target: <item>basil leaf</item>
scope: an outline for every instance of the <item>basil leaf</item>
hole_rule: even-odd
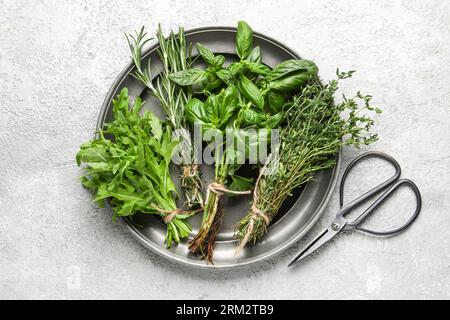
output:
[[[196,45],[199,53],[205,62],[209,65],[214,65],[214,61],[215,57],[214,53],[208,48],[202,44],[201,43],[197,43]]]
[[[223,83],[223,81],[219,78],[216,79],[210,82],[204,87],[203,92],[210,92],[215,89],[216,89],[222,85]]]
[[[231,85],[233,77],[233,75],[230,70],[224,69],[220,69],[216,74],[218,78],[222,80],[225,84],[230,85]]]
[[[239,87],[242,94],[255,105],[258,109],[262,110],[264,106],[264,98],[258,87],[252,82],[244,75],[241,75],[240,78]]]
[[[208,65],[213,67],[217,69],[221,67],[225,61],[225,57],[222,55],[214,55],[214,53],[208,48],[202,44],[201,43],[197,43],[197,48],[199,53],[203,59]]]
[[[232,182],[229,187],[230,187],[231,190],[242,191],[251,190],[253,186],[253,178],[249,178],[236,175],[233,175],[231,176]]]
[[[267,75],[266,79],[269,81],[273,81],[285,76],[291,73],[303,72],[307,73],[311,75],[315,75],[318,73],[318,69],[315,63],[311,61],[303,59],[298,60],[296,59],[291,59],[283,62],[279,64]]]
[[[264,76],[268,75],[271,71],[271,69],[267,66],[261,63],[253,62],[246,62],[245,65],[250,71],[256,74]]]
[[[213,65],[217,68],[221,67],[225,61],[225,57],[222,55],[219,55],[215,56],[215,57],[213,61]]]
[[[277,113],[281,111],[285,103],[285,98],[283,94],[275,90],[270,90],[267,95],[269,106],[270,111],[273,113]]]
[[[248,125],[254,125],[258,126],[262,124],[265,120],[265,116],[251,109],[245,109],[242,114],[242,118],[245,124]]]
[[[214,94],[210,94],[205,102],[204,106],[206,110],[206,111],[210,116],[210,122],[216,125],[219,121],[220,107],[220,103],[218,97]]]
[[[281,113],[274,114],[276,115],[269,116],[265,122],[266,127],[272,129],[276,128],[282,121],[283,119],[283,113],[279,112]]]
[[[261,53],[260,46],[257,46],[253,48],[249,55],[249,56],[245,59],[250,62],[261,63],[262,58],[261,57]]]
[[[207,80],[208,76],[208,73],[204,70],[196,68],[186,70],[170,74],[169,76],[170,80],[171,80],[179,85],[184,86],[192,85],[203,82],[203,81]]]
[[[231,63],[227,68],[232,75],[232,76],[236,76],[239,72],[241,72],[244,67],[242,63],[240,62],[233,62],[235,63]]]
[[[236,36],[236,52],[238,56],[242,59],[244,59],[249,56],[253,46],[253,32],[249,25],[244,21],[239,21],[238,24]]]
[[[223,98],[222,103],[223,106],[227,106],[232,105],[237,103],[238,92],[236,87],[232,85],[231,85],[227,87],[223,94]]]
[[[191,98],[186,105],[185,110],[187,119],[192,123],[200,122],[201,123],[209,123],[211,115],[205,107],[204,103],[198,99],[196,98]]]
[[[300,73],[295,73],[279,79],[269,83],[268,87],[273,90],[277,90],[283,92],[289,92],[295,90],[304,85],[310,80],[312,76],[310,73],[304,72],[298,72]]]
[[[232,115],[238,104],[238,92],[235,86],[232,85],[227,87],[227,89],[223,92],[223,96],[220,111],[220,115],[221,125],[227,123],[228,120]]]

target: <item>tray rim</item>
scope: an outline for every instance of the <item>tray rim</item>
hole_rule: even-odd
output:
[[[330,199],[337,184],[341,162],[341,149],[336,155],[336,164],[332,171],[331,178],[331,182],[328,186],[325,197],[323,197],[311,220],[306,225],[303,230],[277,248],[268,251],[254,259],[240,262],[226,263],[218,265],[210,264],[206,264],[201,260],[185,260],[169,251],[164,248],[162,249],[155,245],[141,234],[128,220],[121,218],[119,220],[142,245],[165,259],[178,265],[188,266],[195,269],[212,270],[225,270],[242,268],[260,263],[282,253],[306,235],[316,223],[323,213]],[[135,66],[131,60],[120,72],[111,85],[105,97],[98,115],[96,126],[96,131],[99,130],[104,122],[109,105],[117,91],[126,77]],[[236,32],[238,28],[229,26],[206,26],[185,30],[185,35],[190,35],[205,32],[223,31]],[[300,55],[290,47],[271,37],[259,32],[253,31],[253,35],[280,47],[294,56],[300,57]],[[142,59],[154,51],[159,47],[159,42],[155,42],[145,49],[142,55]]]

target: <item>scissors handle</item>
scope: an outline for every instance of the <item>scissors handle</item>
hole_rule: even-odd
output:
[[[375,151],[371,151],[363,154],[354,159],[348,166],[344,172],[340,185],[340,205],[341,209],[338,213],[343,216],[351,210],[356,207],[363,203],[370,198],[392,184],[400,178],[401,173],[401,169],[399,163],[395,159],[388,155],[384,153]],[[344,197],[344,190],[346,179],[352,168],[354,168],[356,164],[367,158],[378,158],[386,161],[394,167],[395,171],[394,175],[385,181],[350,202],[343,207]]]
[[[422,202],[421,197],[420,191],[415,183],[408,179],[400,179],[391,186],[372,204],[357,218],[352,222],[348,224],[349,228],[354,228],[358,231],[368,234],[376,236],[385,237],[393,236],[398,234],[406,230],[415,220],[418,216],[421,209]],[[387,231],[376,231],[363,228],[360,225],[369,215],[375,211],[377,207],[378,207],[396,191],[401,185],[406,185],[410,187],[414,193],[416,198],[416,207],[414,212],[412,216],[401,226],[397,228]]]

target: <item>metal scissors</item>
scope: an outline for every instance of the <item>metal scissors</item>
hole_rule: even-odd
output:
[[[400,179],[401,171],[400,166],[396,160],[390,156],[384,153],[373,151],[362,154],[354,159],[345,170],[340,185],[340,209],[329,227],[324,230],[313,240],[301,250],[289,264],[288,267],[302,260],[326,243],[342,232],[352,231],[355,230],[369,235],[381,237],[388,237],[397,235],[405,231],[416,219],[421,209],[422,200],[420,192],[415,183],[408,179]],[[375,231],[363,228],[361,225],[366,218],[373,214],[376,209],[398,189],[402,185],[406,185],[410,187],[414,193],[416,198],[416,208],[412,216],[400,227],[387,231]],[[344,198],[344,187],[347,176],[353,167],[358,163],[367,158],[379,158],[391,164],[395,169],[395,174],[390,178],[343,206]],[[365,210],[356,218],[352,222],[345,218],[348,213],[382,191],[384,192]]]

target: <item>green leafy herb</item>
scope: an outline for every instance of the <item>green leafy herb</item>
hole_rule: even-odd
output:
[[[135,77],[144,84],[159,101],[161,106],[167,117],[173,129],[181,140],[178,150],[182,161],[181,168],[181,187],[186,199],[186,204],[190,207],[203,206],[202,189],[202,183],[198,166],[194,162],[196,151],[196,145],[191,143],[191,137],[186,124],[185,115],[185,109],[186,103],[192,98],[192,90],[189,85],[207,80],[207,75],[205,71],[196,69],[190,69],[188,64],[189,54],[185,38],[184,29],[179,27],[178,34],[170,33],[168,38],[165,38],[159,25],[156,35],[158,39],[160,47],[158,51],[159,55],[164,67],[163,71],[154,85],[150,70],[150,59],[146,68],[142,67],[141,63],[142,51],[144,46],[149,40],[143,26],[135,36],[131,35],[127,35],[127,40],[131,51],[134,64],[136,68]],[[183,87],[180,86],[181,82]]]
[[[261,63],[262,59],[261,51],[260,46],[257,46],[253,48],[250,53],[246,59],[247,61],[257,63]]]
[[[238,24],[236,36],[236,52],[238,56],[242,59],[243,59],[247,58],[250,54],[252,50],[253,46],[253,32],[249,25],[244,21],[239,21]]]
[[[174,82],[182,86],[188,86],[196,84],[203,82],[208,79],[208,73],[204,70],[194,68],[186,70],[185,70],[170,74],[169,78]]]
[[[268,73],[265,79],[268,83],[267,87],[271,90],[276,90],[282,92],[287,92],[297,90],[302,86],[306,84],[310,79],[316,77],[318,73],[318,69],[316,65],[311,61],[302,59],[298,60],[291,59],[283,62],[276,66],[272,71]]]
[[[239,223],[237,227],[237,236],[241,242],[240,248],[250,241],[254,242],[264,234],[269,223],[277,213],[283,202],[292,192],[296,188],[311,180],[315,172],[335,166],[335,155],[342,146],[349,145],[357,146],[369,144],[377,140],[377,135],[369,133],[374,121],[368,116],[364,114],[368,111],[380,111],[370,105],[371,96],[359,93],[352,99],[345,99],[342,103],[334,104],[333,96],[338,88],[338,82],[351,76],[352,72],[344,73],[338,72],[338,80],[331,81],[328,85],[324,86],[316,79],[311,79],[299,94],[295,96],[286,115],[286,126],[280,130],[280,136],[281,144],[279,152],[274,152],[263,170],[256,184],[252,209]]]
[[[171,139],[171,130],[153,114],[147,110],[141,115],[143,105],[141,99],[137,97],[132,108],[129,108],[128,90],[124,87],[119,96],[113,102],[114,121],[104,125],[104,129],[99,132],[96,138],[82,145],[76,156],[77,165],[85,164],[85,172],[82,178],[82,183],[94,193],[96,201],[103,205],[104,201],[108,199],[114,211],[114,217],[121,216],[130,216],[136,213],[142,213],[155,214],[161,216],[167,224],[166,243],[169,248],[173,241],[178,242],[189,235],[191,228],[186,220],[191,214],[177,210],[174,198],[176,191],[175,186],[170,176],[169,165],[179,142]]]
[[[281,92],[274,90],[270,90],[267,94],[269,108],[272,113],[276,113],[282,111],[284,104],[285,106],[286,101],[285,97]]]
[[[255,105],[258,109],[262,110],[264,106],[264,98],[261,92],[257,86],[248,79],[245,75],[241,75],[239,80],[239,87],[243,95]]]
[[[301,59],[302,60],[291,59],[283,62],[279,64],[268,74],[266,78],[268,81],[272,81],[276,80],[293,73],[303,72],[307,73],[311,75],[317,75],[318,69],[315,63],[309,60]]]

